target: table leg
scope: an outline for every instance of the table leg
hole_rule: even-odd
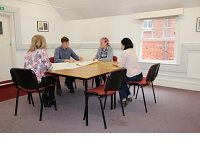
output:
[[[84,114],[86,122],[86,126],[88,126],[88,97],[87,93],[88,87],[88,80],[85,80],[85,116]]]

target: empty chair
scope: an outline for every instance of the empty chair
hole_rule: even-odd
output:
[[[106,102],[107,97],[110,96],[114,95],[121,87],[125,82],[126,74],[126,69],[121,69],[110,73],[108,76],[105,84],[101,85],[98,87],[91,89],[90,88],[87,92],[86,90],[87,101],[89,96],[97,96],[100,103],[101,110],[104,123],[104,126],[106,130],[107,128],[106,122],[105,118],[104,109],[102,101],[103,96],[104,97]],[[125,116],[123,105],[122,103],[122,99],[120,98],[121,105],[123,116]],[[84,115],[84,120],[85,118],[85,113]]]
[[[45,86],[40,86],[38,82],[35,74],[34,71],[28,69],[12,68],[10,71],[11,76],[15,86],[16,86],[17,90],[16,102],[15,109],[15,116],[17,116],[18,103],[19,95],[20,90],[31,94],[37,92],[39,93],[39,96],[41,105],[40,110],[40,114],[39,121],[42,121],[42,116],[44,103],[41,95],[43,91],[49,88],[49,87],[56,86],[52,84]],[[54,99],[55,110],[57,110],[55,95],[53,101]],[[32,97],[31,95],[31,100],[33,100]]]
[[[156,98],[155,94],[154,87],[153,83],[156,78],[157,77],[160,66],[160,63],[152,65],[149,69],[146,77],[142,77],[144,78],[140,81],[138,82],[128,82],[126,83],[130,86],[134,85],[138,86],[136,95],[136,99],[137,99],[139,88],[143,89],[142,90],[143,99],[146,113],[147,111],[147,109],[145,97],[143,87],[148,86],[150,86],[151,84],[153,93],[155,104],[156,102]]]

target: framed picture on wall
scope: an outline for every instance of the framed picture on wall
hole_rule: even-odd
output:
[[[1,20],[0,22],[0,35],[4,34],[3,33],[3,25]]]
[[[47,21],[37,21],[37,31],[40,32],[49,32],[49,22]]]
[[[196,32],[200,32],[200,17],[197,18],[196,27]]]

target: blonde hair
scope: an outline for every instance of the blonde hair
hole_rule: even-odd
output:
[[[40,35],[35,35],[32,37],[30,49],[29,48],[28,52],[32,52],[36,50],[37,49],[45,49],[46,51],[47,47],[46,40],[44,36]]]

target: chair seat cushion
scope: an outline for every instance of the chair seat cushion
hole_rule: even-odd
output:
[[[25,89],[21,87],[17,87],[20,89],[25,92],[29,93],[33,93],[37,92],[42,91],[52,86],[53,86],[55,85],[51,84],[50,85],[42,87],[40,87],[37,89]]]
[[[138,85],[145,86],[150,84],[151,83],[147,83],[146,78],[147,77],[142,77],[144,78],[140,81],[135,82],[131,81],[127,82],[127,84],[132,85]]]
[[[101,85],[95,88],[91,89],[88,90],[87,93],[94,94],[100,96],[104,96],[105,94],[105,90],[104,92],[105,85],[103,85],[105,84]],[[108,91],[107,94],[107,96],[112,95],[117,91]]]

